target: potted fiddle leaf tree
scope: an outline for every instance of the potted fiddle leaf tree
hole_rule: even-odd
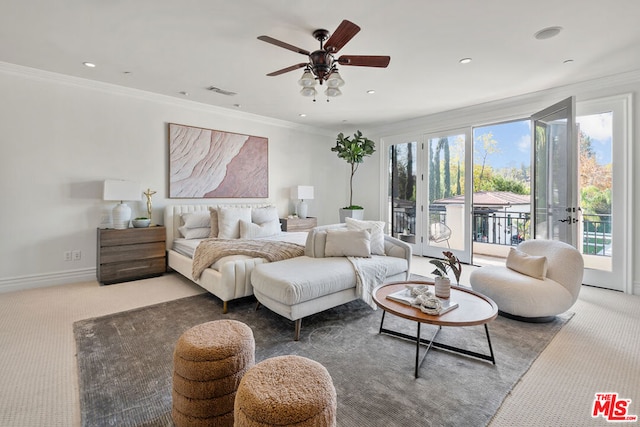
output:
[[[359,219],[363,219],[364,215],[364,207],[353,204],[353,178],[360,164],[364,162],[365,157],[372,155],[375,151],[375,142],[363,136],[362,132],[359,129],[354,135],[345,137],[343,133],[338,134],[336,140],[336,145],[330,150],[336,152],[338,157],[345,160],[350,166],[351,170],[349,184],[349,205],[340,209],[340,221],[345,222],[345,217],[350,217]]]

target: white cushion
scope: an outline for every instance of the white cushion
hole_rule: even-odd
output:
[[[385,255],[384,240],[384,231],[385,223],[382,221],[365,221],[347,217],[345,220],[348,230],[367,230],[371,235],[370,240],[371,250],[371,254],[378,255]]]
[[[182,226],[177,229],[185,239],[198,239],[209,238],[211,230],[210,227],[187,228],[186,226]]]
[[[218,220],[218,212],[216,207],[211,207],[209,208],[210,220],[210,233],[209,237],[212,238],[217,238],[219,233]]]
[[[223,239],[235,239],[240,238],[240,221],[243,220],[251,223],[251,207],[218,207],[218,238]]]
[[[547,260],[545,256],[537,256],[529,255],[515,248],[511,248],[506,260],[506,267],[525,275],[542,280],[546,277],[547,267]]]
[[[370,242],[370,233],[366,230],[351,231],[335,230],[327,230],[325,249],[325,257],[332,257],[348,256],[361,257],[371,257]]]
[[[260,224],[249,222],[244,220],[240,220],[240,239],[251,239],[262,238],[271,236],[281,233],[281,227],[279,219],[278,219]]]
[[[210,216],[209,212],[205,211],[201,211],[199,212],[194,212],[186,213],[181,216],[185,228],[203,228],[211,226]]]
[[[274,221],[279,221],[279,217],[275,206],[266,206],[268,207],[253,208],[251,212],[251,222],[257,224],[261,224]]]

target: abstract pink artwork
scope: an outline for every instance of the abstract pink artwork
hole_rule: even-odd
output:
[[[169,198],[268,198],[268,138],[169,123]]]

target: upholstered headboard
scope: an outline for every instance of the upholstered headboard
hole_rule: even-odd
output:
[[[181,219],[181,215],[185,213],[208,211],[210,207],[248,207],[257,208],[261,207],[272,206],[272,203],[265,202],[263,203],[240,203],[236,204],[224,203],[199,204],[181,205],[167,205],[164,210],[164,224],[166,228],[166,246],[168,251],[172,248],[174,239],[180,236],[178,229],[182,224]]]

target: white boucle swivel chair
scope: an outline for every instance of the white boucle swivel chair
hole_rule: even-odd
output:
[[[584,263],[582,256],[578,250],[563,242],[547,240],[527,240],[511,250],[505,266],[488,266],[475,269],[470,276],[470,283],[473,289],[491,298],[498,306],[499,312],[504,316],[531,322],[544,322],[553,320],[555,316],[568,310],[577,300],[582,282]]]

